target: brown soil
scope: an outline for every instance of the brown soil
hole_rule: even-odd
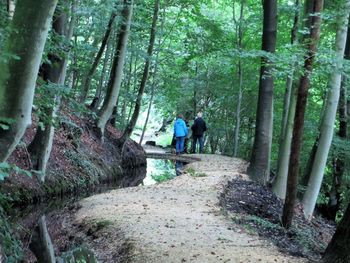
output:
[[[300,204],[295,210],[295,214],[292,227],[286,231],[281,225],[281,218],[283,207],[281,200],[268,188],[252,182],[242,180],[234,179],[227,184],[220,198],[220,203],[229,213],[236,223],[256,232],[262,237],[274,243],[282,252],[297,256],[305,257],[319,263],[321,256],[331,239],[335,231],[335,224],[320,217],[315,218],[310,222],[305,219]]]
[[[53,147],[50,157],[46,175],[46,181],[44,185],[40,184],[35,176],[29,177],[24,174],[13,173],[5,181],[0,183],[0,193],[8,195],[11,199],[12,204],[17,205],[23,205],[47,198],[51,196],[84,189],[102,182],[114,182],[118,183],[122,186],[129,186],[136,185],[142,182],[143,178],[132,177],[132,175],[123,173],[127,169],[146,165],[145,151],[135,142],[128,140],[123,148],[119,139],[121,133],[109,125],[105,133],[104,143],[100,140],[90,117],[77,116],[67,110],[63,110],[61,114],[59,128],[55,132]],[[16,165],[21,168],[28,170],[32,170],[29,154],[26,147],[30,143],[34,136],[37,125],[37,121],[33,115],[33,125],[27,129],[22,141],[10,157],[8,162]]]
[[[114,230],[118,230],[129,244],[128,261],[134,263],[163,262],[258,262],[306,262],[304,258],[293,257],[285,253],[281,253],[273,243],[253,233],[248,234],[243,228],[232,221],[228,215],[224,213],[219,205],[219,194],[228,181],[233,179],[248,180],[247,176],[242,172],[246,170],[246,163],[242,160],[216,155],[193,155],[202,159],[200,161],[187,165],[185,173],[168,182],[156,185],[130,188],[115,190],[85,199],[80,203],[81,207],[75,215],[74,221],[76,225],[90,225],[94,222],[109,222],[110,229],[106,229],[104,237],[99,243],[99,247],[105,247],[103,251],[96,250],[101,262],[116,262],[111,253],[117,245],[112,236]],[[95,233],[96,238],[101,238],[101,234]]]

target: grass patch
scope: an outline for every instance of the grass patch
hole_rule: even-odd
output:
[[[151,174],[152,179],[156,181],[158,183],[160,183],[174,178],[176,176],[173,173],[169,172],[165,172],[161,174]]]
[[[208,175],[202,172],[197,172],[192,168],[188,168],[187,167],[186,172],[193,177],[205,177]]]
[[[6,217],[5,213],[0,206],[0,240],[3,251],[5,257],[4,262],[13,263],[18,262],[22,259],[23,255],[22,245],[20,241],[17,239],[13,233],[11,226]]]

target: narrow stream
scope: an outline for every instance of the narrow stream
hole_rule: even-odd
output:
[[[45,263],[50,262],[69,263],[73,263],[77,262],[82,263],[93,263],[98,262],[93,253],[87,247],[68,242],[64,246],[61,237],[56,237],[59,228],[69,215],[70,207],[76,206],[78,201],[86,197],[91,196],[111,190],[120,188],[122,186],[111,183],[107,185],[101,185],[75,195],[61,198],[54,198],[49,202],[31,206],[24,208],[15,210],[10,220],[16,224],[15,234],[21,241],[24,248],[25,262],[32,262]],[[139,185],[150,185],[160,183],[171,179],[181,174],[181,170],[184,164],[176,161],[156,159],[147,159],[147,169],[136,171],[134,170],[127,172],[133,174],[140,173],[137,178],[144,177],[143,182]],[[73,237],[64,237],[70,239]]]

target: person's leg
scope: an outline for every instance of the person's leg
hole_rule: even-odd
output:
[[[180,138],[182,137],[176,137],[176,154],[180,153],[180,149],[181,151],[180,146]]]
[[[198,137],[199,143],[199,153],[203,153],[204,141],[204,140],[203,136],[199,136],[201,137]]]
[[[196,153],[196,143],[197,139],[196,136],[193,135],[192,146],[192,153]]]
[[[180,153],[183,153],[184,151],[184,145],[185,137],[179,137],[180,139]]]

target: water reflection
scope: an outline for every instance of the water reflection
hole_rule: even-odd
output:
[[[44,215],[39,218],[37,226],[34,229],[32,235],[31,243],[29,245],[30,250],[33,252],[37,259],[37,263],[54,263],[56,262],[55,257],[54,250],[50,236],[49,236],[47,228],[45,215]]]
[[[179,161],[175,161],[175,167],[176,175],[178,176],[182,174],[183,172],[184,165],[186,164],[186,163]]]
[[[162,182],[173,178],[176,176],[174,163],[170,160],[158,159],[149,159],[151,158],[147,159],[147,172],[146,177],[143,181],[144,186],[145,185],[150,185]]]
[[[169,160],[159,159],[154,159],[148,158],[147,161],[147,172],[146,177],[143,181],[143,185],[150,185],[166,181],[172,179],[177,176],[181,175],[183,172],[184,165],[186,164],[185,162]]]
[[[47,227],[45,215],[44,215],[39,218],[37,226],[34,228],[29,246],[29,248],[33,253],[37,259],[37,263],[78,263],[96,263],[98,262],[92,252],[85,248],[81,247],[76,248],[72,250],[62,253],[62,255],[58,257],[55,256],[54,248]]]

